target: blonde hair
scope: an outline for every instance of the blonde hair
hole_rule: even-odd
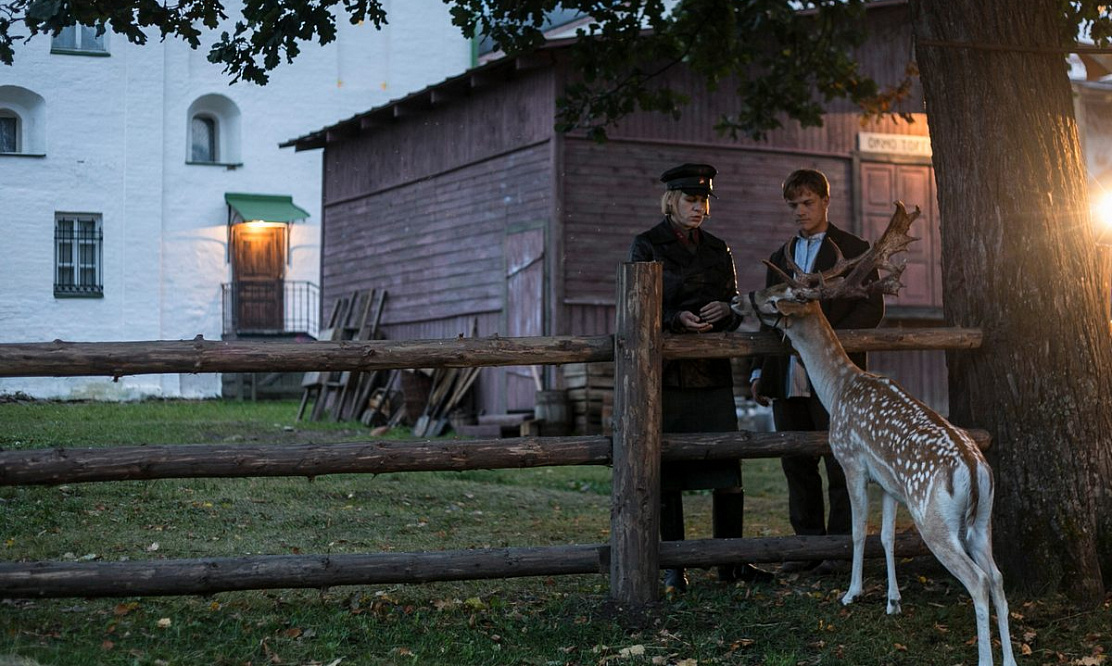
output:
[[[661,212],[665,215],[670,215],[673,211],[678,200],[683,195],[682,191],[677,189],[678,190],[669,190],[664,193],[661,198]]]

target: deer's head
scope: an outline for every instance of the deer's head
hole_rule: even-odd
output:
[[[784,247],[784,255],[789,268],[787,272],[765,260],[767,265],[781,276],[784,282],[735,298],[732,307],[739,315],[752,314],[763,324],[781,329],[790,328],[792,320],[820,313],[819,300],[839,298],[865,298],[874,293],[897,294],[901,286],[900,277],[905,267],[903,262],[893,263],[891,255],[904,251],[910,243],[918,239],[908,235],[910,224],[921,215],[918,207],[909,215],[903,203],[896,201],[896,210],[881,238],[863,254],[847,260],[836,246],[837,260],[833,267],[822,272],[808,273],[801,270],[792,259],[789,241]]]

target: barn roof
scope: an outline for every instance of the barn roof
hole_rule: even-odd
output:
[[[577,37],[550,39],[535,51],[496,59],[468,70],[461,74],[431,85],[423,89],[315,131],[279,144],[281,148],[293,147],[298,151],[322,148],[331,142],[389,125],[398,119],[450,103],[454,100],[467,96],[472,90],[501,83],[513,77],[514,73],[548,66],[555,62],[557,51],[568,47],[577,41]],[[868,11],[907,4],[908,0],[875,0],[865,5]],[[815,10],[806,10],[802,13],[811,13]]]
[[[281,148],[294,147],[296,151],[324,148],[328,143],[388,125],[396,120],[426,110],[448,104],[457,99],[467,96],[473,90],[501,83],[513,77],[515,73],[549,66],[555,62],[555,51],[574,43],[575,37],[548,41],[536,51],[497,59],[470,69],[461,74],[431,85],[423,89],[315,131],[279,144]]]

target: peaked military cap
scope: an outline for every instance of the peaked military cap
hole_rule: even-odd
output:
[[[713,193],[713,178],[718,172],[713,166],[705,164],[692,164],[688,163],[669,169],[663,173],[660,180],[666,184],[667,190],[682,190],[685,194],[698,195],[708,195],[716,197]]]

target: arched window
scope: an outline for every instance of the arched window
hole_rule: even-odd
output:
[[[240,158],[240,113],[236,104],[230,98],[217,94],[209,94],[198,98],[188,107],[186,119],[187,136],[186,151],[186,162],[192,164],[233,166],[238,165]]]
[[[217,125],[215,120],[211,117],[203,115],[195,115],[191,122],[191,162],[218,162],[217,141]]]
[[[0,85],[0,155],[25,155],[40,156],[45,153],[46,137],[46,105],[42,96],[23,87],[8,85]]]
[[[21,129],[20,117],[11,110],[0,108],[0,153],[17,153],[21,152]]]

